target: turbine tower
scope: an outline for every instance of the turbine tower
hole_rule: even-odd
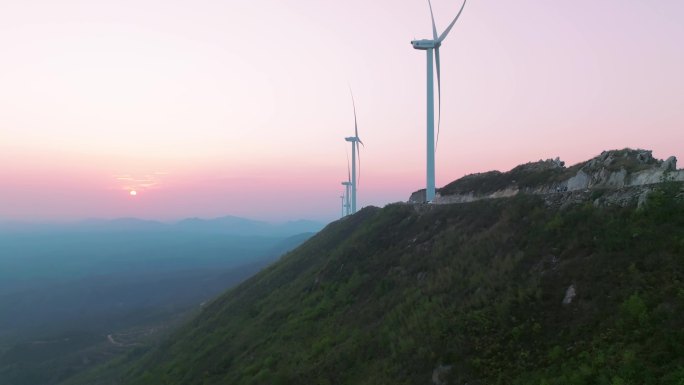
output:
[[[438,98],[439,107],[437,139],[439,136],[439,128],[441,121],[441,91],[440,68],[440,61],[439,48],[461,14],[467,0],[464,1],[457,15],[441,35],[438,36],[431,4],[428,0],[432,22],[433,39],[424,39],[411,41],[413,48],[419,50],[425,50],[427,53],[427,165],[426,188],[426,201],[429,202],[433,200],[435,196],[435,148],[434,123],[433,58],[433,51],[437,72]]]
[[[363,143],[360,139],[358,135],[358,129],[354,98],[353,99],[353,92],[351,95],[352,99],[354,114],[355,132],[355,136],[351,137],[346,137],[344,141],[351,142],[352,148],[352,165],[350,181],[351,183],[350,190],[351,188],[351,214],[354,214],[356,212],[357,200],[357,186],[358,182],[356,164],[357,153],[360,149],[359,144],[363,145]],[[359,175],[360,173],[360,153],[359,155]]]
[[[348,177],[346,181],[340,182],[345,188],[342,198],[343,202],[342,201],[343,211],[343,217],[351,214],[350,192],[352,184],[352,179],[349,161],[349,156],[347,152],[347,161]]]
[[[345,217],[345,201],[344,203],[345,198],[345,194],[344,191],[340,197],[339,197],[341,200],[341,217]]]
[[[341,183],[343,184],[341,185],[345,186],[344,198],[343,202],[344,212],[344,216],[347,216],[351,214],[350,209],[351,209],[350,200],[350,190],[351,182],[347,181]]]

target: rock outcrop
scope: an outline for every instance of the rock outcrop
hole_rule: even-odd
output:
[[[618,150],[604,151],[597,157],[567,168],[559,158],[543,160],[518,166],[506,173],[495,171],[468,175],[445,186],[437,191],[433,204],[465,203],[483,199],[493,199],[513,196],[522,193],[544,195],[548,205],[563,205],[592,199],[595,205],[610,204],[624,205],[643,202],[654,185],[666,181],[684,181],[684,170],[677,170],[677,160],[674,156],[664,160],[655,159],[652,155],[652,151],[624,149]],[[425,203],[425,190],[420,190],[413,193],[409,199],[409,203]]]

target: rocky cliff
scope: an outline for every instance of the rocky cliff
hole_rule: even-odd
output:
[[[654,185],[666,181],[684,181],[684,170],[677,168],[677,160],[674,156],[664,160],[657,159],[652,156],[652,151],[644,150],[623,149],[619,150],[604,151],[598,156],[570,167],[565,167],[565,163],[558,158],[523,164],[505,173],[494,171],[468,175],[445,186],[437,191],[433,204],[465,203],[483,199],[510,197],[521,193],[543,195],[546,202],[551,205],[563,205],[574,202],[592,200],[597,205],[615,204],[624,205],[643,202]],[[425,203],[425,189],[413,193],[409,199],[409,203]]]

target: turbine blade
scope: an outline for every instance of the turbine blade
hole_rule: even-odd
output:
[[[350,87],[350,92],[352,100],[353,106],[354,115],[355,131],[355,135],[358,139],[358,134],[357,117],[355,107],[355,103],[352,91]]]
[[[441,85],[440,64],[440,60],[439,47],[435,48],[435,53],[436,69],[437,75],[438,97],[438,123],[437,130],[436,142],[438,145],[439,139],[441,120]]]
[[[462,12],[467,0],[464,0],[463,4],[455,18],[442,34],[441,34],[437,40],[439,42],[443,41],[446,37],[455,23],[458,19]]]
[[[346,147],[345,145],[345,150],[347,159],[348,173],[348,182],[351,182],[351,177],[350,164],[348,150],[347,152]]]
[[[430,0],[428,0],[430,11],[432,23],[433,34],[433,38],[436,42],[438,40],[438,36],[434,18],[433,12]]]

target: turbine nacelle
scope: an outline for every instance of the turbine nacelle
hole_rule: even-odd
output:
[[[349,182],[341,182],[342,185],[347,186],[349,186],[353,183]]]
[[[361,142],[360,138],[358,137],[345,137],[345,141],[352,142]]]
[[[441,46],[441,42],[440,41],[425,39],[421,39],[423,40],[415,40],[411,41],[411,43],[414,49],[421,50],[435,49]]]

